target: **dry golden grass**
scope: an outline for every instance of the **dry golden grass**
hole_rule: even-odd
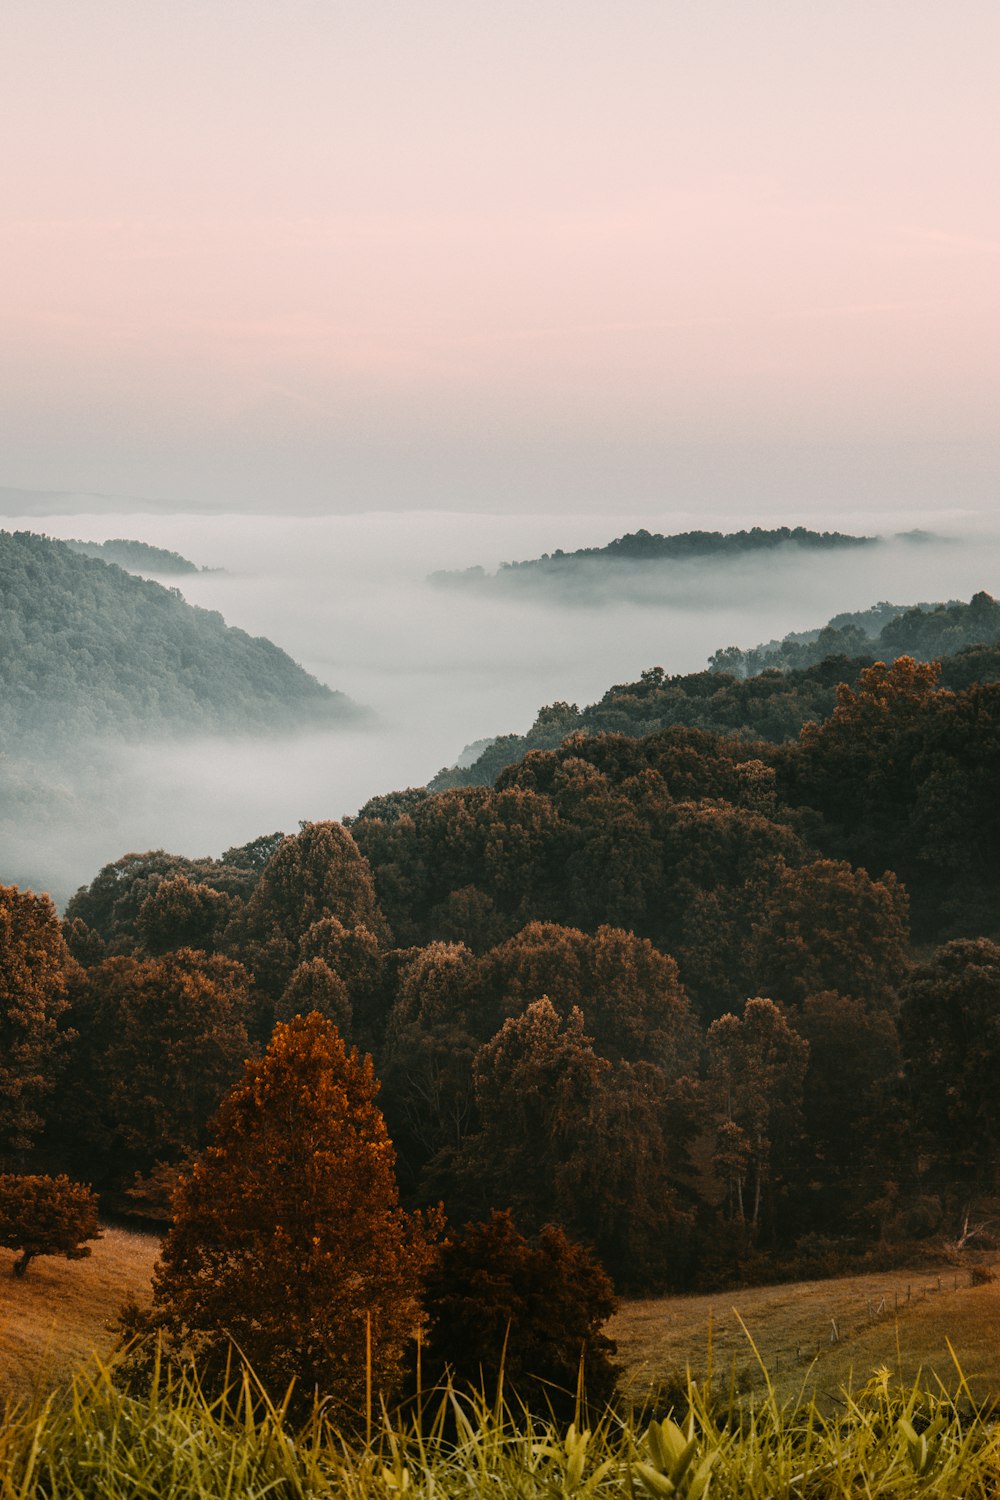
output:
[[[151,1272],[160,1247],[157,1236],[105,1227],[102,1238],[93,1244],[91,1257],[78,1261],[46,1256],[33,1260],[23,1280],[12,1276],[15,1253],[0,1249],[0,1395],[22,1396],[59,1380],[95,1352],[107,1355],[115,1339],[108,1326],[127,1297],[133,1297],[141,1303],[149,1299]]]
[[[997,1281],[972,1287],[969,1269],[948,1264],[711,1294],[625,1303],[609,1326],[626,1369],[624,1389],[634,1401],[683,1379],[688,1366],[694,1379],[704,1380],[708,1373],[709,1328],[711,1323],[713,1373],[729,1379],[734,1366],[743,1389],[764,1389],[765,1381],[747,1336],[752,1337],[781,1401],[797,1397],[801,1391],[823,1403],[837,1400],[843,1387],[859,1387],[879,1366],[886,1366],[906,1384],[922,1374],[954,1391],[959,1377],[948,1347],[949,1340],[977,1399],[1000,1395],[1000,1256],[985,1257],[997,1274]]]
[[[755,1342],[781,1400],[795,1398],[802,1390],[828,1405],[844,1386],[861,1384],[883,1364],[908,1383],[921,1371],[953,1390],[958,1378],[948,1347],[949,1340],[976,1397],[1000,1394],[1000,1255],[988,1256],[998,1280],[982,1286],[971,1287],[968,1269],[948,1265],[718,1293],[625,1303],[610,1325],[626,1369],[624,1388],[633,1401],[684,1378],[687,1367],[698,1381],[706,1378],[709,1324],[711,1319],[713,1373],[727,1379],[734,1365],[743,1388],[764,1389],[764,1379],[736,1312]],[[56,1257],[35,1259],[23,1281],[11,1276],[14,1254],[0,1249],[0,1395],[23,1396],[61,1380],[95,1353],[107,1355],[115,1339],[109,1326],[125,1299],[149,1300],[151,1272],[160,1247],[157,1236],[106,1227],[90,1258],[73,1263]]]

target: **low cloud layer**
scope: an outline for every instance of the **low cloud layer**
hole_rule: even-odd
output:
[[[182,580],[189,602],[220,610],[229,623],[273,639],[319,678],[376,711],[374,727],[284,738],[179,739],[154,745],[82,747],[78,759],[33,768],[40,782],[54,787],[44,819],[30,786],[3,810],[5,863],[0,877],[51,889],[61,898],[126,850],[163,846],[188,855],[212,853],[278,827],[293,831],[299,820],[342,816],[376,793],[423,783],[473,739],[529,727],[540,705],[562,698],[583,704],[654,664],[674,673],[701,669],[714,649],[730,644],[746,645],[821,625],[833,614],[889,599],[899,603],[968,597],[978,589],[1000,594],[1000,540],[983,524],[942,514],[884,518],[839,514],[821,523],[844,531],[893,533],[916,524],[946,539],[927,542],[889,540],[871,549],[749,557],[736,563],[703,563],[669,571],[662,601],[651,587],[642,602],[580,597],[558,604],[435,589],[425,581],[433,569],[497,564],[555,549],[601,544],[639,525],[663,531],[797,522],[800,517],[655,516],[523,517],[423,513],[312,518],[80,515],[13,523],[59,536],[135,536],[223,570]]]

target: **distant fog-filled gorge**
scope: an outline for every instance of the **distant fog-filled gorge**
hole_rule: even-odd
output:
[[[190,559],[202,571],[158,576],[192,605],[220,613],[228,625],[273,643],[357,710],[322,723],[273,724],[248,718],[219,733],[209,721],[128,732],[123,739],[96,732],[33,745],[30,761],[7,754],[0,819],[3,832],[2,879],[50,891],[62,902],[103,864],[130,850],[163,848],[193,856],[213,853],[276,829],[294,833],[300,822],[353,814],[369,797],[429,781],[479,740],[529,730],[539,709],[552,702],[592,703],[615,683],[629,682],[654,665],[671,674],[696,672],[726,646],[749,648],[889,599],[898,605],[969,598],[978,590],[1000,592],[1000,541],[953,516],[837,516],[838,531],[879,537],[871,546],[811,549],[792,546],[734,556],[698,556],[635,572],[628,587],[592,576],[554,593],[441,588],[431,574],[533,559],[557,549],[600,548],[617,536],[655,525],[664,532],[745,527],[731,517],[513,516],[388,513],[283,519],[240,515],[72,515],[7,519],[4,526],[60,538],[132,538]]]

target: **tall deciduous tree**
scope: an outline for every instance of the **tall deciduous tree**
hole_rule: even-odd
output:
[[[204,1144],[208,1122],[241,1070],[252,1044],[248,1034],[252,1007],[245,970],[230,959],[183,949],[156,959],[111,958],[88,971],[73,984],[70,1020],[78,1036],[55,1121],[62,1156],[103,1187],[125,1185],[137,1171],[148,1173],[156,1161],[175,1163],[188,1151]]]
[[[782,873],[761,914],[753,943],[756,985],[763,991],[788,1006],[800,1006],[807,995],[831,991],[861,999],[871,1009],[893,1008],[896,989],[905,970],[908,936],[906,892],[890,871],[877,880],[844,861],[820,860]]]
[[[329,916],[336,917],[346,929],[362,925],[381,940],[388,938],[388,930],[377,900],[371,870],[349,830],[338,822],[306,823],[299,835],[285,839],[266,865],[246,909],[246,957],[259,982],[277,999],[300,957],[299,942],[313,924]]]
[[[802,1091],[808,1060],[809,1044],[790,1027],[776,1005],[768,998],[754,997],[746,1001],[742,1018],[728,1013],[711,1024],[707,1035],[710,1079],[715,1088],[719,1125],[716,1166],[726,1183],[731,1215],[748,1224],[753,1234],[760,1226],[767,1190],[773,1186],[777,1148],[789,1146],[800,1126]]]
[[[563,1020],[546,996],[506,1023],[475,1057],[474,1082],[481,1129],[466,1139],[457,1165],[470,1205],[509,1206],[528,1230],[537,1231],[548,1220],[559,1222],[574,1239],[593,1247],[618,1285],[633,1290],[668,1285],[681,1257],[678,1236],[686,1232],[687,1220],[678,1197],[678,1181],[686,1176],[686,1140],[672,1138],[673,1111],[665,1073],[651,1064],[610,1061],[596,1053],[578,1008]]]
[[[67,974],[72,964],[51,899],[11,886],[0,886],[0,1159],[11,1163],[30,1147],[41,1128],[45,1103],[55,1086],[62,1049],[57,1025],[66,1007]]]
[[[343,1413],[360,1410],[365,1393],[366,1339],[369,1327],[374,1388],[390,1393],[397,1380],[403,1349],[419,1318],[416,1293],[428,1253],[423,1224],[398,1208],[393,1149],[375,1101],[377,1086],[370,1059],[347,1053],[334,1025],[316,1013],[278,1026],[263,1058],[250,1063],[218,1113],[214,1141],[181,1179],[175,1201],[175,1221],[154,1276],[154,1319],[176,1346],[188,1347],[207,1376],[223,1367],[234,1345],[269,1387],[279,1394],[294,1378],[306,1397],[329,1398]]]
[[[941,948],[913,973],[903,988],[899,1022],[904,1064],[913,1111],[918,1124],[927,1132],[929,1153],[943,1180],[996,1191],[1000,1177],[1000,945],[986,939],[952,941]]]

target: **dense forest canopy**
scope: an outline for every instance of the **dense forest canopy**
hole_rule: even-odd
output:
[[[98,543],[69,538],[64,545],[83,556],[93,557],[118,565],[127,571],[171,575],[183,575],[206,571],[176,552],[137,540],[117,538]]]
[[[508,1210],[518,1233],[538,1237],[552,1221],[604,1266],[620,1292],[655,1291],[822,1269],[948,1230],[971,1202],[1000,1200],[1000,1129],[994,1083],[1000,1063],[1000,649],[995,601],[980,593],[969,602],[902,611],[890,605],[830,625],[896,648],[890,662],[859,655],[743,677],[714,669],[674,679],[654,668],[583,711],[561,702],[542,710],[530,735],[495,742],[461,780],[375,796],[355,817],[262,836],[215,859],[136,851],[104,867],[58,917],[49,900],[8,885],[0,894],[0,1028],[6,1037],[6,1164],[94,1183],[106,1206],[163,1217],[179,1166],[207,1145],[210,1120],[250,1057],[265,1057],[276,1027],[315,1014],[372,1057],[406,1211],[443,1205],[453,1226]],[[92,590],[154,587],[39,538],[4,539],[19,602],[64,570],[82,569]],[[175,594],[157,588],[151,607],[185,610]]]
[[[31,1107],[9,1123],[25,1162],[93,1181],[108,1202],[161,1212],[176,1165],[205,1144],[208,1119],[247,1056],[262,1053],[276,1023],[316,1011],[373,1057],[407,1208],[443,1203],[453,1224],[507,1208],[528,1235],[552,1220],[596,1254],[621,1291],[659,1290],[828,1266],[877,1245],[882,1251],[947,1228],[970,1202],[1000,1195],[1000,1132],[993,1084],[1000,1061],[1000,829],[995,792],[1000,761],[1000,681],[942,686],[938,667],[904,658],[864,666],[834,689],[833,709],[781,743],[675,724],[650,734],[578,731],[506,768],[493,786],[412,789],[376,798],[347,823],[308,823],[294,836],[267,835],[216,860],[134,853],[107,867],[70,902],[62,928],[47,903],[8,887],[4,998],[33,985],[34,1011],[17,1018],[31,1062]]]
[[[757,527],[732,533],[694,531],[667,536],[642,529],[615,539],[601,547],[589,547],[566,552],[559,548],[538,558],[502,564],[495,574],[487,574],[482,567],[432,573],[429,581],[444,586],[545,587],[553,583],[572,581],[576,576],[593,578],[601,573],[610,576],[616,570],[632,571],[644,565],[674,564],[697,560],[724,561],[775,549],[825,549],[877,545],[877,538],[832,532],[818,532],[802,527],[785,527],[766,529]]]
[[[343,720],[358,712],[346,697],[320,684],[270,641],[227,626],[220,614],[188,605],[178,591],[77,553],[64,543],[28,532],[0,532],[0,747],[11,749],[35,743],[45,746],[90,735],[136,737],[175,730],[255,730]]]

